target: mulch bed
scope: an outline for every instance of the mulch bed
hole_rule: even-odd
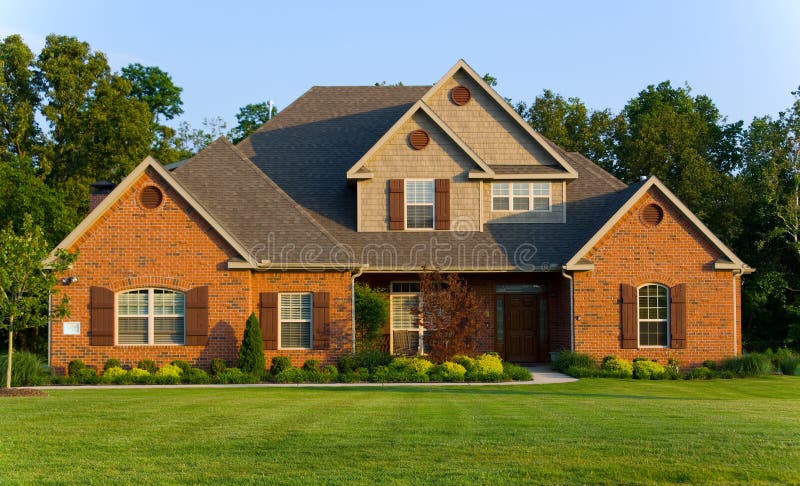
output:
[[[49,395],[44,391],[27,388],[0,388],[0,397],[20,397],[43,396]]]

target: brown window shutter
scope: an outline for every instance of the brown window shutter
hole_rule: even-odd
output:
[[[687,319],[687,312],[686,308],[687,296],[687,288],[686,284],[678,284],[670,289],[670,330],[671,342],[670,347],[678,349],[686,349]]]
[[[389,208],[390,230],[403,230],[405,226],[404,225],[405,208],[404,207],[404,179],[391,179],[389,182]]]
[[[109,289],[101,287],[92,286],[90,289],[90,312],[91,346],[114,346],[114,293]]]
[[[260,294],[260,317],[259,321],[262,334],[263,346],[265,350],[275,350],[278,346],[278,292],[264,292]]]
[[[313,349],[329,349],[330,331],[330,294],[327,292],[314,292],[312,297],[313,303],[313,315],[312,319],[313,333]]]
[[[185,345],[190,346],[204,346],[208,344],[209,317],[208,312],[208,287],[204,286],[191,289],[186,293],[186,298],[185,321],[186,325],[185,334]]]
[[[450,230],[450,179],[435,179],[435,229],[440,230]]]
[[[621,284],[621,310],[622,332],[622,349],[636,349],[638,346],[638,328],[637,305],[637,291],[635,287],[627,284]]]

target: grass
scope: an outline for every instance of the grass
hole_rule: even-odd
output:
[[[0,398],[0,482],[161,483],[537,483],[796,483],[800,477],[800,381],[793,377],[776,376],[756,379],[695,382],[586,379],[569,384],[522,386],[298,389],[294,388],[150,389],[51,391],[47,398]]]

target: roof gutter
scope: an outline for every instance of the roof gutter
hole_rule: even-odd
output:
[[[237,260],[228,260],[226,269],[231,270],[273,271],[299,270],[312,271],[330,270],[345,271],[359,270],[367,267],[367,265],[356,263],[280,263],[276,262],[274,263],[269,260],[260,260],[256,266],[248,262]]]

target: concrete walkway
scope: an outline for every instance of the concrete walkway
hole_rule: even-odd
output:
[[[358,383],[349,384],[341,383],[317,384],[310,383],[294,384],[274,384],[270,383],[248,384],[206,384],[194,385],[190,384],[168,385],[112,385],[42,386],[29,388],[40,390],[76,390],[99,389],[160,389],[183,388],[296,388],[300,387],[309,388],[364,387],[429,387],[452,386],[502,386],[535,385],[574,382],[576,379],[558,372],[552,371],[548,365],[527,367],[534,375],[533,381],[523,381],[488,383],[479,382],[461,383]]]

